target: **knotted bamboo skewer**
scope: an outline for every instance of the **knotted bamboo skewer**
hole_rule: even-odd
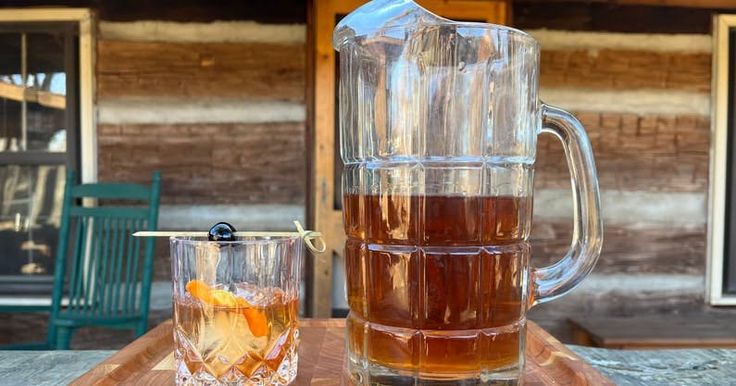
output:
[[[300,236],[309,250],[316,253],[323,253],[326,249],[326,245],[322,237],[321,232],[305,230],[299,221],[294,221],[297,232],[270,232],[266,231],[262,232],[247,231],[243,232],[235,232],[233,236],[240,237],[283,237]],[[137,237],[207,237],[209,232],[197,231],[139,231],[132,234]],[[319,246],[315,245],[315,241]]]

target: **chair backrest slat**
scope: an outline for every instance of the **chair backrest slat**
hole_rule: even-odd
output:
[[[79,308],[80,291],[82,291],[81,283],[83,280],[81,261],[78,259],[74,259],[70,268],[70,279],[68,283],[69,300],[69,308]],[[77,221],[75,231],[73,244],[75,249],[81,248],[83,240],[81,236],[86,222],[84,221]]]
[[[138,290],[139,271],[138,266],[139,259],[137,254],[140,250],[140,238],[134,238],[133,241],[134,246],[133,251],[132,261],[130,264],[130,274],[127,286],[127,306],[128,312],[133,312],[137,306],[136,301]],[[136,228],[143,228],[144,221],[140,219],[136,219],[135,222]]]
[[[99,280],[101,260],[94,258],[101,255],[101,247],[104,236],[104,218],[88,218],[92,225],[93,232],[89,235],[84,235],[85,238],[91,245],[89,249],[76,251],[75,256],[86,261],[87,272],[86,275],[86,293],[85,312],[89,314],[94,314],[94,306],[97,302],[97,297],[99,293],[97,284]]]
[[[117,219],[117,223],[118,227],[117,232],[118,237],[115,252],[115,265],[110,305],[109,305],[111,314],[115,314],[119,312],[119,307],[121,291],[120,290],[122,273],[121,275],[123,260],[122,256],[124,251],[124,242],[126,239],[125,235],[128,228],[127,225],[128,219]]]
[[[72,188],[71,193],[73,198],[84,198],[115,199],[134,200],[147,201],[151,198],[150,194],[151,188],[143,185],[133,184],[111,183],[96,183],[92,184],[85,184],[77,185]]]
[[[108,253],[109,239],[110,234],[109,229],[109,219],[106,217],[98,217],[97,220],[101,222],[101,239],[99,244],[98,242],[98,252],[92,256],[89,257],[96,261],[98,266],[97,272],[94,278],[95,282],[94,289],[95,287],[94,299],[92,313],[95,316],[100,316],[101,305],[104,298],[104,287],[107,264],[109,257]]]
[[[52,313],[52,318],[72,314],[82,317],[91,317],[112,322],[117,318],[147,317],[148,309],[141,306],[148,304],[148,299],[139,299],[150,294],[151,276],[153,257],[153,239],[142,239],[131,236],[137,230],[156,230],[158,212],[160,175],[156,172],[151,186],[112,183],[73,185],[73,173],[68,176],[61,224],[60,237],[69,240],[59,243]],[[88,202],[82,199],[126,201],[120,205],[103,203],[99,206],[84,205]],[[69,298],[68,306],[63,311],[60,303],[63,295]],[[132,204],[130,200],[138,201],[140,205]]]
[[[133,219],[146,218],[149,214],[149,209],[147,208],[125,206],[115,207],[79,207],[75,206],[70,209],[70,215],[73,217],[82,217],[84,216],[98,218],[120,218]]]
[[[116,250],[119,237],[118,228],[118,218],[109,218],[109,235],[110,241],[107,247],[108,251],[108,262],[107,269],[105,273],[104,294],[105,296],[103,300],[101,313],[108,316],[111,312],[112,294],[114,287],[114,268],[116,265]]]

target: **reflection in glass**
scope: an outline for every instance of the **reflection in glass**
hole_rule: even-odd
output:
[[[52,275],[60,221],[64,184],[65,166],[27,166],[9,165],[0,168],[0,244],[4,250],[0,261],[0,275]]]
[[[60,33],[0,33],[0,93],[0,151],[10,152],[27,151],[66,152],[66,86],[64,34]]]
[[[68,128],[76,126],[76,110],[74,102],[77,94],[67,87],[67,82],[76,79],[75,61],[76,37],[68,25],[58,23],[0,24],[0,114],[0,252],[0,293],[11,294],[42,293],[42,283],[50,282],[53,272],[67,165],[74,165],[75,154],[68,153],[74,146],[67,146]],[[12,287],[21,283],[32,283],[19,287]]]

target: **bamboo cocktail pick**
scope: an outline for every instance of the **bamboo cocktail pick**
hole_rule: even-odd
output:
[[[323,253],[326,249],[326,245],[322,237],[321,232],[305,230],[299,221],[294,221],[297,232],[235,232],[233,236],[240,237],[279,237],[300,236],[309,250],[316,253]],[[207,237],[209,232],[197,231],[190,232],[182,231],[139,231],[132,234],[137,237]],[[315,241],[319,246],[318,248],[315,244]]]

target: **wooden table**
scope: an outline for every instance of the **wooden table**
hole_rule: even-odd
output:
[[[719,385],[730,385],[736,378],[736,350],[708,349],[637,351],[623,351],[574,346],[569,346],[572,352],[620,386]],[[98,378],[105,375],[123,375],[126,366],[114,363],[120,359],[123,352],[101,351],[72,351],[60,352],[38,351],[32,352],[0,351],[0,384],[9,386],[18,385],[50,386],[55,385],[65,385],[91,368],[82,380],[87,379],[93,374]],[[308,377],[312,381],[320,381],[315,372],[324,370],[326,365],[337,365],[338,359],[320,366],[318,358],[335,356],[330,353],[331,346],[324,346],[323,350],[300,356],[300,384],[309,384]],[[140,340],[133,343],[126,349],[137,349],[141,355],[138,359],[156,361],[156,351],[149,346],[153,343],[171,344],[167,324],[156,328]],[[334,350],[343,351],[341,321],[305,321],[303,331],[311,341],[318,338],[320,330],[324,341],[327,336],[341,343]],[[134,362],[126,368],[142,368],[147,365]],[[171,378],[155,379],[166,385]],[[315,327],[324,322],[332,327]],[[332,384],[327,379],[323,384]],[[108,378],[114,385],[116,380]],[[543,337],[547,334],[540,330]]]
[[[736,348],[736,325],[733,314],[707,312],[707,313],[672,315],[645,315],[633,317],[592,317],[569,319],[573,334],[573,343],[588,346],[613,349],[657,349],[690,348]]]
[[[102,363],[75,381],[72,385],[84,386],[99,384],[150,385],[173,384],[175,364],[174,366],[172,331],[172,322],[168,320]],[[526,365],[524,375],[526,385],[564,384],[605,386],[613,384],[596,370],[533,322],[529,322],[527,330]],[[300,322],[300,350],[299,369],[295,385],[339,385],[343,383],[343,375],[345,344],[344,339],[345,319],[332,319],[330,320],[304,320]]]

